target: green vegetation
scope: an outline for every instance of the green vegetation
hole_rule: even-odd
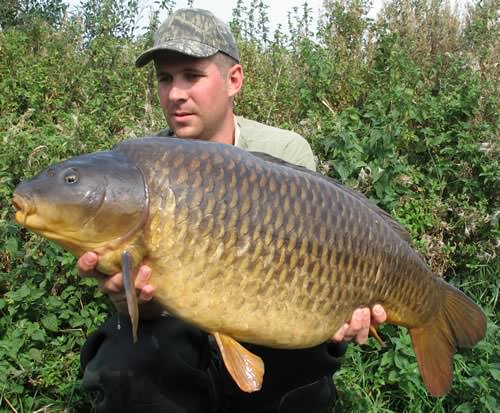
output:
[[[487,337],[474,349],[461,352],[455,359],[455,382],[449,396],[437,400],[428,396],[420,380],[408,333],[393,326],[384,326],[381,333],[389,345],[382,350],[374,341],[363,347],[351,346],[336,381],[347,412],[498,412],[500,380],[498,295],[499,287],[499,153],[498,4],[493,0],[477,0],[460,15],[441,0],[390,0],[377,20],[367,18],[368,0],[326,0],[320,25],[313,27],[307,4],[289,14],[289,28],[270,33],[265,3],[254,0],[238,2],[231,25],[239,40],[247,83],[237,103],[237,112],[257,120],[298,131],[310,141],[324,172],[365,193],[399,219],[412,233],[415,245],[434,270],[480,303],[489,317]],[[51,163],[77,154],[108,148],[121,139],[153,133],[165,127],[156,97],[152,68],[134,69],[134,59],[149,43],[158,22],[157,13],[139,35],[135,18],[140,5],[136,0],[84,0],[78,15],[69,15],[61,0],[10,0],[0,12],[0,274],[0,412],[59,411],[92,411],[92,402],[79,388],[79,351],[86,338],[113,309],[92,280],[81,280],[76,273],[74,258],[39,237],[20,229],[13,221],[10,197],[16,184]],[[159,7],[171,11],[174,1],[163,0]]]

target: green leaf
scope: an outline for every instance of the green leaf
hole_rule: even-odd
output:
[[[372,179],[373,183],[376,183],[382,176],[384,172],[384,169],[383,169],[378,166],[375,166],[371,169],[372,173]]]
[[[57,318],[54,315],[50,314],[45,316],[41,319],[41,321],[44,327],[48,330],[53,332],[57,332],[59,327],[59,323]]]
[[[496,399],[490,395],[486,395],[484,399],[482,400],[486,403],[484,403],[491,412],[498,412],[498,403]]]
[[[395,365],[400,369],[402,370],[407,367],[408,362],[404,356],[401,356],[401,354],[397,352],[395,354],[394,361]]]
[[[490,374],[492,375],[495,380],[500,382],[500,370],[494,369],[494,368],[490,370]]]
[[[30,295],[31,291],[31,289],[25,284],[23,284],[19,289],[13,292],[12,297],[14,300],[19,301],[23,300],[24,299]]]
[[[31,348],[28,353],[34,361],[38,362],[42,362],[43,356],[42,358],[42,353],[39,349],[33,348]]]
[[[32,340],[40,342],[45,342],[46,338],[46,336],[43,329],[38,329],[33,332],[31,336]]]
[[[350,171],[347,169],[346,165],[342,162],[334,162],[333,165],[335,169],[340,176],[342,181],[345,181],[348,177],[350,175]]]
[[[390,383],[394,383],[399,381],[400,377],[400,373],[394,370],[391,370],[389,373],[388,377],[387,375],[387,381]]]
[[[11,256],[15,256],[17,254],[18,250],[18,243],[16,239],[11,237],[12,238],[7,239],[4,245],[5,245],[5,249]]]

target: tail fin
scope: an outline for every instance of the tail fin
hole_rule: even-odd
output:
[[[443,281],[444,292],[442,305],[438,313],[424,326],[410,329],[411,336],[418,363],[419,369],[426,387],[433,396],[443,396],[449,391],[453,377],[453,356],[458,348],[469,348],[473,346],[484,337],[486,329],[486,317],[480,308],[461,292]]]

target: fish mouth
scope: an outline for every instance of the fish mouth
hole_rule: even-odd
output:
[[[16,193],[13,195],[12,202],[13,206],[16,212],[15,217],[17,222],[25,226],[27,217],[35,211],[35,207],[33,201],[27,196]]]

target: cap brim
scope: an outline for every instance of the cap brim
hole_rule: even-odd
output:
[[[173,51],[193,57],[202,58],[209,57],[215,55],[219,50],[211,46],[192,40],[183,40],[181,45],[179,39],[157,45],[147,50],[137,58],[135,63],[136,67],[142,67],[154,59],[156,53],[163,51]]]

